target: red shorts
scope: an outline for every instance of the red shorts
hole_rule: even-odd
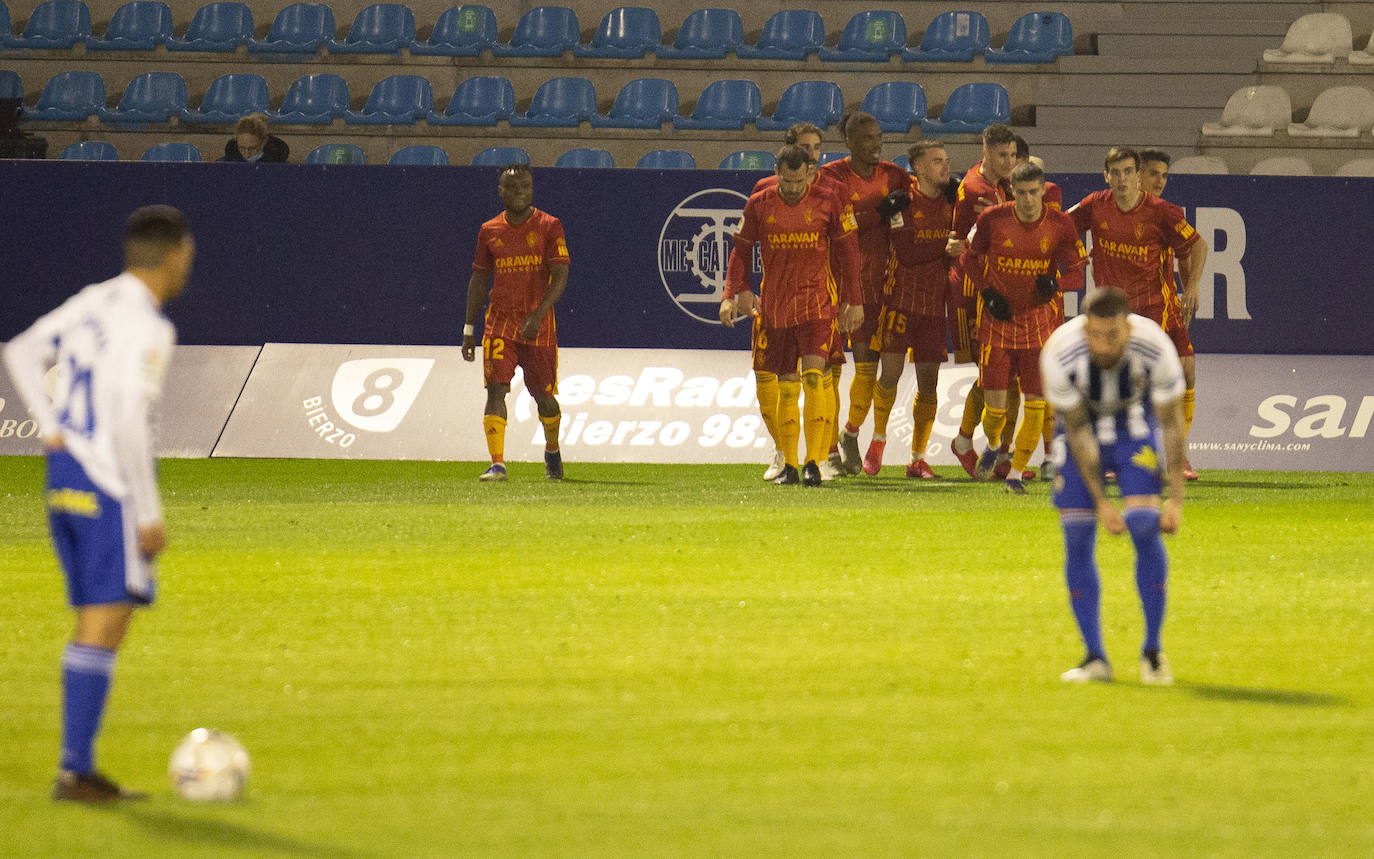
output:
[[[833,319],[807,321],[785,328],[776,328],[755,323],[753,342],[753,370],[771,372],[780,375],[796,375],[799,371],[799,363],[802,356],[813,355],[829,360],[831,353],[831,345],[837,334],[837,322]]]
[[[859,328],[849,333],[849,341],[851,345],[855,344],[868,345],[871,350],[871,342],[879,327],[879,322],[883,308],[881,304],[865,304],[863,308],[864,312],[864,319]]]
[[[911,350],[913,363],[944,362],[947,357],[947,335],[946,320],[944,316],[921,315],[885,307],[879,329],[871,342],[871,347],[876,351],[890,353]]]
[[[526,389],[537,399],[557,395],[557,346],[540,346],[502,338],[483,337],[483,361],[484,379],[486,386],[511,383],[517,365],[523,369]]]
[[[985,391],[1008,390],[1010,381],[1014,377],[1020,379],[1020,389],[1023,395],[1043,396],[1043,386],[1039,363],[1041,347],[1021,349],[1008,349],[1000,346],[984,345],[979,347],[979,385]]]
[[[1180,357],[1193,356],[1195,352],[1187,329],[1178,315],[1171,316],[1170,323],[1163,328],[1175,345]]]

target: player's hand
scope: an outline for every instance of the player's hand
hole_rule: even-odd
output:
[[[948,235],[945,252],[947,256],[954,258],[958,257],[963,251],[967,245],[966,241],[959,238],[955,232],[951,230]]]
[[[838,323],[841,332],[848,334],[859,329],[864,323],[864,309],[862,305],[841,304],[839,308]]]
[[[1036,291],[1041,299],[1047,301],[1053,298],[1059,291],[1059,284],[1055,275],[1051,273],[1036,275],[1035,285]]]
[[[1161,507],[1159,525],[1161,532],[1167,534],[1176,534],[1181,526],[1182,514],[1182,502],[1171,498],[1165,500]]]
[[[951,177],[943,190],[944,195],[947,201],[951,203],[957,203],[959,190],[962,184],[959,179]]]
[[[464,335],[462,340],[461,353],[464,360],[470,362],[475,360],[476,349],[477,343],[474,335]]]
[[[138,543],[140,552],[144,558],[150,560],[166,548],[167,542],[164,524],[160,521],[143,526],[138,528]]]
[[[44,446],[46,451],[51,452],[59,452],[65,450],[65,443],[60,433],[44,437]]]
[[[1109,534],[1118,535],[1126,533],[1127,527],[1121,514],[1110,500],[1104,497],[1097,503],[1097,515],[1104,528]]]
[[[723,299],[719,307],[718,314],[721,323],[726,327],[733,328],[739,316],[736,311],[735,301],[731,299]]]
[[[987,287],[982,290],[981,295],[985,308],[994,319],[1005,322],[1012,320],[1012,312],[1007,298],[993,287]]]
[[[980,214],[985,210],[997,204],[996,200],[985,197],[980,197],[975,201],[974,208],[975,214]]]
[[[898,189],[888,193],[877,205],[877,213],[885,219],[889,219],[905,210],[909,206],[911,199],[908,191]]]
[[[543,316],[542,314],[531,313],[523,322],[520,331],[522,339],[529,341],[534,341],[537,337],[542,324]]]
[[[1181,297],[1182,309],[1182,316],[1184,328],[1189,326],[1196,313],[1198,305],[1199,297],[1198,292],[1194,291],[1185,291]]]

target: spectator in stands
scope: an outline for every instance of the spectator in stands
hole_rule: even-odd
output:
[[[238,120],[235,127],[235,137],[226,143],[224,156],[221,160],[228,162],[259,162],[282,163],[288,161],[289,147],[283,140],[269,133],[266,116],[259,114],[251,114]]]

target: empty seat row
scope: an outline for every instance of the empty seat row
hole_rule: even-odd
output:
[[[1374,130],[1374,91],[1364,86],[1336,86],[1321,92],[1315,99],[1305,122],[1293,123],[1291,100],[1286,90],[1273,84],[1243,87],[1229,98],[1219,122],[1204,123],[1202,133],[1208,136],[1240,137],[1271,136],[1284,130],[1289,136],[1349,138]]]
[[[4,14],[3,48],[69,48],[80,42],[94,50],[150,50],[161,44],[175,51],[232,51],[244,44],[251,53],[314,54],[323,48],[332,53],[399,53],[403,48],[420,55],[476,56],[486,51],[497,57],[558,57],[568,52],[586,58],[641,58],[651,53],[664,58],[723,58],[730,52],[741,58],[803,60],[814,54],[827,62],[885,62],[893,56],[908,61],[968,61],[980,53],[990,63],[1044,63],[1074,52],[1070,19],[1058,12],[1030,12],[1014,22],[1002,48],[991,48],[987,18],[975,11],[950,11],[930,21],[917,48],[908,47],[905,19],[894,11],[862,11],[850,18],[834,47],[827,47],[825,25],[819,12],[791,8],[773,14],[764,25],[756,44],[744,45],[742,19],[734,9],[700,9],[688,14],[672,45],[662,45],[659,15],[649,7],[616,7],[603,18],[589,42],[583,44],[576,12],[565,6],[538,6],[523,13],[509,42],[498,42],[496,17],[489,6],[460,4],[441,13],[427,41],[418,41],[413,11],[403,3],[372,4],[357,14],[345,39],[337,40],[333,10],[327,4],[295,3],[278,12],[265,39],[254,39],[254,19],[248,6],[239,2],[214,2],[196,12],[184,38],[174,37],[171,7],[160,0],[135,0],[116,10],[103,37],[92,37],[89,9],[82,0],[45,0],[30,17],[21,36],[11,36],[7,10]]]
[[[1315,63],[1330,64],[1344,59],[1351,65],[1374,65],[1374,33],[1363,51],[1356,51],[1350,21],[1345,15],[1333,12],[1304,14],[1290,26],[1280,47],[1263,51],[1262,59],[1267,63]]]
[[[1249,171],[1249,175],[1292,176],[1310,176],[1316,173],[1311,164],[1303,157],[1287,155],[1266,157],[1253,165]],[[1207,155],[1198,155],[1176,159],[1170,167],[1171,174],[1227,174],[1231,171],[1225,161],[1215,156]],[[1374,177],[1374,158],[1360,157],[1346,162],[1332,174],[1339,177]]]

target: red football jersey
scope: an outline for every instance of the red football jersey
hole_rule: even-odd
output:
[[[1109,188],[1087,196],[1068,213],[1079,232],[1091,232],[1093,239],[1092,255],[1094,279],[1098,286],[1113,286],[1123,290],[1133,312],[1159,320],[1168,307],[1177,312],[1179,302],[1170,249],[1180,257],[1187,257],[1198,240],[1197,232],[1186,220],[1180,207],[1147,193],[1132,210],[1123,213],[1117,205]]]
[[[1046,187],[1043,199],[1044,205],[1055,211],[1063,211],[1063,195],[1062,188],[1055,183],[1047,180],[1045,184]]]
[[[850,157],[823,164],[820,174],[839,185],[841,198],[851,206],[858,228],[858,244],[862,262],[861,274],[863,302],[869,305],[880,305],[886,285],[895,266],[891,250],[888,220],[877,214],[877,206],[889,192],[900,189],[909,191],[912,180],[909,174],[893,162],[880,161],[870,177],[864,178],[855,173],[851,166]]]
[[[903,226],[891,229],[891,243],[898,264],[884,299],[884,306],[920,315],[945,316],[947,278],[951,260],[945,253],[955,206],[942,193],[928,198],[913,181],[911,192],[911,203],[903,213]]]
[[[534,208],[529,218],[517,225],[510,225],[504,212],[485,222],[480,228],[472,270],[494,273],[486,321],[485,338],[501,338],[543,346],[556,345],[556,328],[553,310],[545,316],[535,340],[527,341],[519,336],[520,328],[526,318],[544,300],[550,281],[550,265],[569,265],[569,257],[560,219]]]
[[[976,224],[968,246],[976,265],[971,271],[977,290],[991,286],[1007,298],[1014,317],[1009,321],[994,320],[985,310],[979,314],[978,340],[981,344],[1020,349],[1039,347],[1063,319],[1063,295],[1057,293],[1050,301],[1040,300],[1034,284],[1038,275],[1060,272],[1062,278],[1075,272],[1086,263],[1086,253],[1072,221],[1066,214],[1042,207],[1041,217],[1033,223],[1024,223],[1016,216],[1014,203],[1006,203],[983,211]]]
[[[977,219],[976,207],[980,198],[993,199],[993,206],[1011,200],[1010,185],[1004,182],[993,185],[981,172],[982,161],[972,166],[961,181],[954,210],[952,229],[958,238],[966,239]],[[949,296],[950,306],[957,314],[960,309],[971,315],[976,305],[976,292],[972,278],[965,275],[971,264],[969,253],[966,249],[950,268],[949,283]],[[959,326],[961,331],[964,320],[960,319]]]

